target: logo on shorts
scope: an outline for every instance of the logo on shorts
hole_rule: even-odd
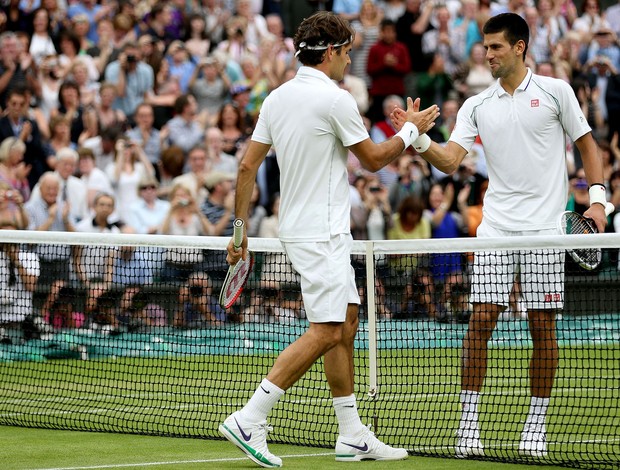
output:
[[[531,107],[539,107],[539,101],[538,99],[535,99],[531,100]]]
[[[544,301],[547,302],[559,302],[563,299],[561,299],[561,294],[557,293],[546,293],[548,294],[544,294]]]

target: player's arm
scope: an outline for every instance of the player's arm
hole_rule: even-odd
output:
[[[251,140],[239,165],[235,193],[235,214],[237,218],[243,219],[247,227],[247,221],[249,214],[250,201],[259,167],[260,167],[272,145],[261,143]],[[242,250],[239,251],[235,250],[232,237],[227,248],[228,253],[227,260],[230,264],[235,264],[242,256],[245,260],[247,256],[247,233],[244,231],[242,246]]]
[[[598,152],[598,148],[590,131],[575,141],[575,143],[580,152],[583,162],[583,166],[590,189],[590,207],[583,215],[594,220],[599,231],[604,233],[607,222],[607,216],[605,215],[606,189],[604,185],[604,177],[602,161]]]
[[[467,153],[465,149],[453,141],[448,141],[445,146],[440,145],[430,140],[430,146],[427,150],[423,151],[418,150],[418,153],[427,161],[435,167],[445,173],[450,174],[456,171]]]
[[[420,102],[419,98],[414,102],[411,98],[407,98],[407,112],[405,112],[408,119],[402,123],[397,134],[391,138],[377,145],[369,138],[351,146],[349,148],[356,156],[360,161],[363,167],[368,170],[374,172],[384,167],[396,158],[417,139],[419,135],[428,131],[435,125],[435,121],[439,116],[439,108],[435,105],[419,112],[419,106]]]

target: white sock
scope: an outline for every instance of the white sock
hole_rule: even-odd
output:
[[[478,406],[480,394],[479,392],[468,390],[462,390],[460,394],[460,401],[462,409],[461,423],[461,427],[467,429],[477,425],[478,421]]]
[[[269,413],[285,392],[281,389],[265,378],[261,383],[249,401],[240,411],[240,416],[243,421],[247,423],[254,424],[265,422]]]
[[[544,425],[549,404],[551,398],[545,398],[531,396],[531,403],[528,416],[525,425],[526,430],[530,426],[537,426]]]
[[[362,432],[365,428],[360,419],[357,408],[355,395],[352,395],[344,397],[337,397],[333,398],[333,404],[339,425],[339,432],[341,436],[353,437]]]

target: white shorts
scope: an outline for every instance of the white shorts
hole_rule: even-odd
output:
[[[351,264],[351,256],[352,236],[346,233],[332,237],[328,242],[281,242],[294,268],[300,276],[302,294],[307,318],[311,323],[344,322],[346,318],[346,312],[348,304],[360,304],[360,299],[355,282],[354,270]]]
[[[509,297],[516,275],[520,275],[522,297],[521,302],[529,309],[562,309],[564,302],[564,270],[565,254],[564,250],[545,250],[524,251],[480,252],[475,254],[471,287],[471,293],[470,302],[475,303],[488,303],[505,306],[509,306]],[[483,220],[477,231],[477,238],[488,237],[529,236],[538,235],[557,235],[557,229],[520,232],[505,231],[491,227]]]

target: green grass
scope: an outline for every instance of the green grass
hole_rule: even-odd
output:
[[[219,440],[184,439],[135,435],[49,430],[0,426],[0,465],[3,470],[96,469],[153,469],[157,470],[242,469],[259,468],[227,442]],[[271,444],[269,450],[283,457],[284,469],[305,469],[314,468],[324,470],[336,469],[341,470],[357,468],[377,470],[387,469],[394,470],[421,468],[428,470],[539,470],[558,467],[506,464],[491,462],[434,458],[413,456],[403,462],[363,462],[358,464],[334,462],[333,449],[321,449],[287,445]]]
[[[30,431],[44,433],[57,450],[52,458],[61,458],[60,436],[79,436],[78,441],[91,442],[95,450],[83,454],[84,463],[31,462],[15,468],[37,468],[61,466],[110,465],[112,455],[104,451],[107,442],[126,442],[127,452],[118,454],[122,462],[149,457],[149,461],[183,460],[182,454],[138,452],[139,443],[172,443],[169,447],[191,448],[188,460],[205,459],[204,455],[229,455],[229,448],[216,441],[193,439],[170,439],[174,437],[196,437],[218,439],[217,424],[244,403],[272,364],[274,355],[230,356],[214,354],[171,358],[112,358],[86,361],[66,359],[43,362],[0,363],[0,424],[86,431],[91,430],[164,436],[159,438],[127,435]],[[361,416],[366,423],[374,424],[378,436],[391,444],[405,447],[416,454],[439,457],[452,457],[459,414],[459,348],[428,348],[379,351],[379,395],[373,399],[368,396],[368,384],[361,378],[356,391]],[[550,457],[547,463],[570,465],[580,461],[586,469],[603,460],[620,466],[620,345],[562,347],[560,365],[548,418]],[[495,348],[490,351],[490,366],[481,406],[481,430],[488,457],[509,462],[519,462],[516,447],[529,404],[527,368],[530,350],[522,348]],[[337,429],[321,363],[317,363],[289,392],[269,417],[274,429],[270,439],[281,446],[280,455],[329,452],[336,438]],[[453,466],[426,467],[427,460],[420,457],[426,468],[469,468],[464,461],[430,459],[434,463]],[[329,465],[332,456],[298,460],[302,466]],[[358,374],[366,376],[368,357],[360,353],[357,357]],[[207,468],[245,468],[243,462],[227,461],[222,467],[199,463]],[[9,436],[28,432],[20,428],[10,428]],[[98,455],[96,442],[106,442]],[[26,458],[18,452],[10,458]],[[311,448],[285,446],[293,443]],[[0,442],[0,453],[8,447]],[[475,468],[485,468],[477,461]]]

